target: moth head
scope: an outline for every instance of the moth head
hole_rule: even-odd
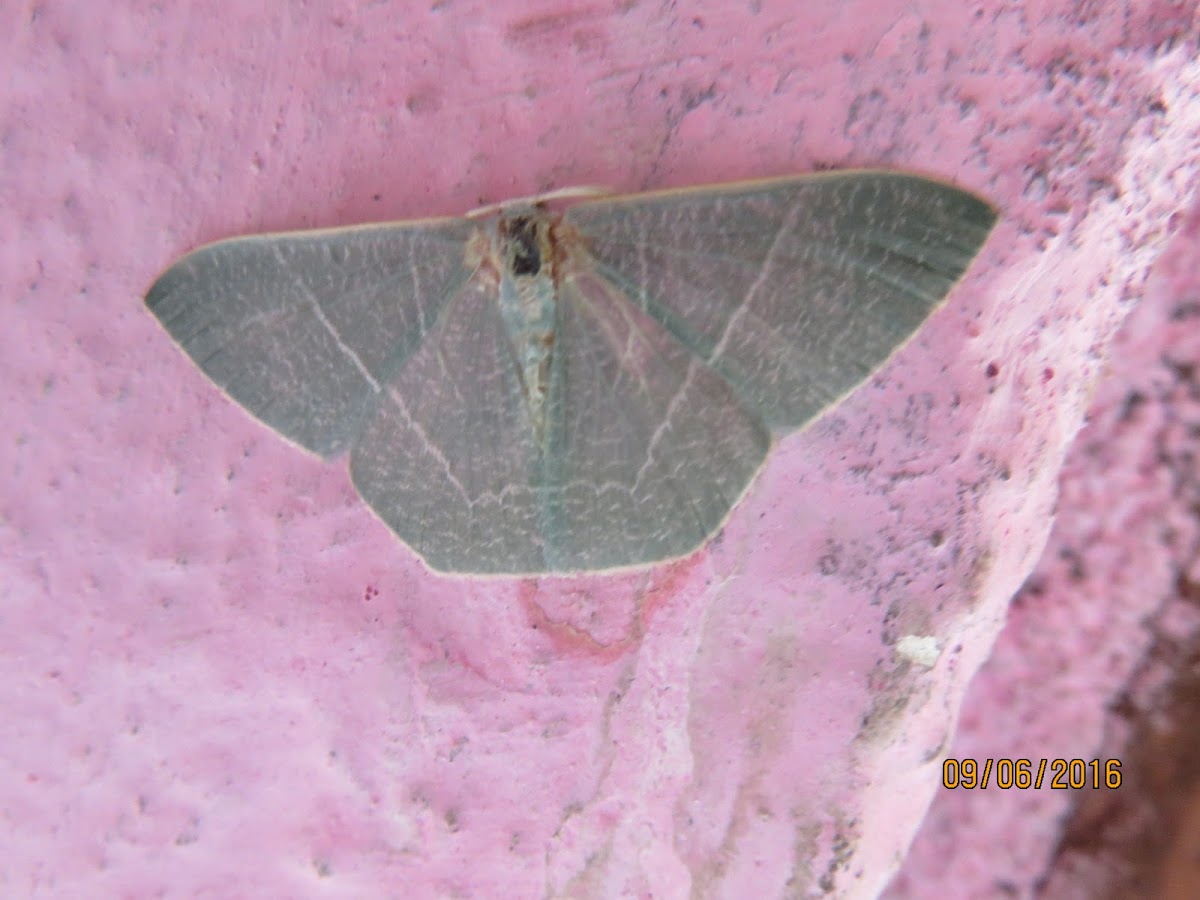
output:
[[[521,281],[554,275],[555,252],[553,232],[558,216],[537,206],[521,205],[485,211],[495,216],[478,228],[468,241],[465,254],[465,263],[494,285],[507,277]]]

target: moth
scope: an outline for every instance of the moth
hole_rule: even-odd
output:
[[[475,574],[573,573],[646,565],[692,553],[719,529],[759,472],[775,440],[811,423],[882,366],[943,301],[985,242],[998,214],[986,200],[941,181],[895,171],[841,171],[627,195],[575,198],[549,195],[504,203],[469,216],[233,238],[196,249],[163,272],[145,296],[150,311],[209,378],[255,417],[298,445],[326,459],[347,455],[355,489],[387,526],[435,571]]]

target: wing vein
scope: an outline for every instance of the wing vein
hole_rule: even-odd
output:
[[[312,308],[317,318],[326,329],[341,350],[350,360],[375,393],[379,393],[382,389],[380,384],[371,374],[357,353],[343,341],[340,334],[324,313],[316,297],[308,287],[298,279],[293,282],[299,287]]]
[[[747,290],[742,302],[727,321],[718,340],[708,355],[706,362],[711,365],[722,355],[736,325],[747,315],[755,294],[766,281],[773,264],[774,258],[781,244],[785,234],[790,233],[799,211],[799,204],[794,204],[780,223],[772,243],[764,257],[758,275]]]
[[[464,504],[469,508],[474,507],[474,502],[469,496],[464,486],[455,475],[449,461],[437,445],[431,440],[423,426],[413,418],[407,406],[398,392],[390,387],[387,393],[408,424],[417,435],[430,453],[439,463],[444,471],[447,478],[454,486],[463,499]]]
[[[639,491],[642,479],[650,466],[654,462],[656,448],[666,430],[670,426],[682,399],[687,393],[695,376],[698,358],[694,356],[689,356],[687,370],[683,379],[674,395],[669,402],[663,419],[655,429],[647,445],[645,460],[636,473],[631,491],[634,495]]]

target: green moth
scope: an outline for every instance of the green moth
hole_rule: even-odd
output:
[[[621,196],[580,197],[560,211],[557,195],[512,201],[471,216],[226,239],[189,253],[159,277],[145,299],[150,310],[207,376],[249,412],[290,440],[327,459],[348,453],[352,480],[361,496],[399,537],[437,571],[478,574],[572,573],[650,564],[691,553],[718,530],[762,466],[774,440],[812,422],[883,365],[937,308],[974,258],[997,220],[988,202],[948,184],[901,172],[844,171]]]

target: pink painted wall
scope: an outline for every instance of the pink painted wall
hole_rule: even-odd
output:
[[[0,472],[0,803],[8,833],[0,880],[14,896],[252,896],[874,896],[897,868],[937,789],[942,754],[1095,756],[1101,745],[1100,704],[1138,657],[1138,642],[1110,632],[1113,609],[1129,627],[1160,587],[1171,549],[1140,556],[1118,539],[1088,597],[1063,588],[1054,605],[1023,604],[997,656],[966,694],[1049,536],[1063,462],[1107,365],[1109,346],[1190,201],[1200,149],[1194,11],[1171,3],[1128,3],[1123,15],[1071,3],[851,2],[664,5],[640,4],[90,4],[79,1],[15,7],[4,45],[8,77],[0,91],[0,262]],[[461,212],[483,203],[581,182],[634,190],[866,164],[929,171],[991,196],[1005,217],[960,290],[888,369],[815,427],[784,442],[717,542],[684,562],[620,577],[476,581],[433,576],[357,500],[343,467],[314,461],[265,430],[208,384],[143,309],[141,296],[159,270],[195,244],[236,233]],[[982,896],[1005,880],[1025,890],[1044,868],[1065,805],[1059,795],[940,795],[895,896]],[[1062,494],[1062,519],[1094,524],[1117,510],[1118,536],[1136,540],[1149,524],[1121,504],[1161,477],[1137,447],[1118,443],[1105,472]],[[928,669],[896,654],[902,636],[934,637],[942,653]],[[1131,359],[1144,359],[1169,326],[1153,319]],[[1109,547],[1084,526],[1055,546]],[[1099,633],[1115,644],[1102,669],[1090,658]],[[1064,670],[1077,675],[1052,695],[1029,698]],[[1152,572],[1148,590],[1120,589]]]

